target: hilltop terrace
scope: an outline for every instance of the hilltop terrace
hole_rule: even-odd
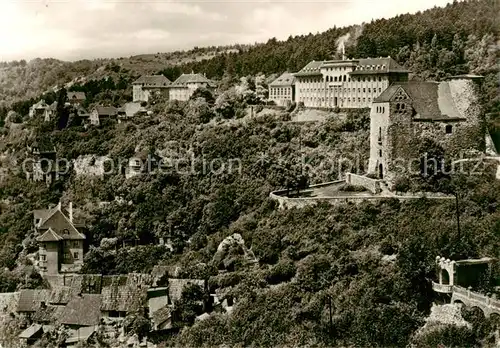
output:
[[[433,199],[443,199],[448,200],[455,199],[454,196],[436,193],[418,193],[412,194],[408,193],[402,194],[398,194],[390,191],[382,180],[369,178],[365,176],[349,173],[347,173],[345,179],[313,185],[303,189],[288,189],[274,191],[270,193],[270,198],[279,202],[279,209],[286,209],[295,207],[299,208],[324,202],[331,204],[353,203],[357,204],[366,201],[375,202],[379,200],[393,198],[402,200],[426,198]]]

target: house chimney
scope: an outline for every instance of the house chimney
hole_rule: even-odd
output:
[[[73,208],[71,200],[69,203],[69,219],[72,224],[73,222]]]
[[[61,210],[62,206],[61,207],[61,202],[60,200],[57,206],[58,210]]]

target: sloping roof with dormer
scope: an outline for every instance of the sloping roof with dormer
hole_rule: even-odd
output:
[[[413,119],[418,120],[458,120],[465,119],[459,112],[455,105],[455,102],[450,92],[448,82],[430,82],[412,81],[410,82],[401,82],[395,83],[390,86],[378,97],[374,99],[374,103],[388,102],[395,101],[396,96],[402,91],[407,95],[415,112]]]
[[[389,57],[383,58],[369,58],[359,59],[354,71],[349,72],[349,74],[354,75],[380,74],[397,73],[408,73],[409,71],[397,63],[393,58]]]
[[[271,87],[293,86],[295,82],[295,76],[289,72],[285,72],[280,76],[268,85]]]
[[[171,87],[185,87],[188,85],[186,84],[204,83],[208,84],[210,86],[215,86],[215,83],[203,75],[198,73],[192,73],[190,74],[183,74],[176,79],[172,84]]]
[[[323,63],[323,61],[314,61],[314,60],[310,62],[303,68],[298,72],[293,75],[297,77],[306,76],[310,76],[321,75],[321,73],[320,69]]]
[[[63,239],[68,240],[81,240],[86,239],[85,235],[81,234],[65,214],[64,215],[58,206],[49,212],[45,218],[45,219],[41,221],[38,227],[38,230],[43,231],[51,229],[53,231],[49,234],[56,234]],[[41,236],[45,235],[45,233]]]
[[[168,87],[171,83],[171,82],[168,78],[163,75],[144,75],[146,76],[141,76],[140,78],[133,82],[133,85],[141,85],[145,87],[164,88]]]

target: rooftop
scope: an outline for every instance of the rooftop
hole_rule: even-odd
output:
[[[43,330],[42,325],[36,324],[32,324],[32,325],[23,331],[18,337],[22,339],[28,339],[36,335],[42,331]]]
[[[215,83],[207,78],[207,77],[201,74],[197,73],[192,73],[190,74],[183,74],[176,79],[172,84],[171,86],[174,87],[184,87],[188,84],[201,83],[205,83],[210,86],[215,86]]]
[[[359,59],[355,70],[348,74],[355,75],[377,74],[398,73],[408,73],[409,71],[400,65],[393,59],[389,57],[384,58],[373,58]]]
[[[118,111],[118,109],[114,107],[104,106],[96,106],[94,110],[97,112],[99,116],[112,116],[117,115]]]
[[[286,86],[290,86],[294,85],[295,81],[295,77],[293,74],[286,72],[284,73],[268,85],[272,87]]]
[[[412,81],[410,82],[401,82],[395,83],[388,87],[378,98],[374,99],[374,103],[395,101],[396,95],[403,93],[405,97],[411,99],[411,104],[416,113],[414,117],[415,120],[459,120],[463,118],[455,105],[455,102],[451,94],[448,82],[430,82]]]
[[[69,219],[60,209],[60,207],[55,207],[48,212],[45,217],[38,226],[38,230],[44,232],[41,236],[37,237],[37,241],[41,242],[48,241],[57,241],[62,239],[69,240],[81,240],[86,239],[85,235],[81,234],[75,227]],[[41,214],[39,210],[37,214]]]
[[[17,309],[18,312],[35,312],[39,309],[42,302],[48,303],[48,301],[50,294],[50,290],[21,290],[20,293]]]
[[[142,85],[148,87],[154,87],[158,88],[167,87],[171,84],[171,81],[163,75],[144,75],[146,76],[141,76],[140,78],[133,82],[133,85]]]
[[[323,63],[323,61],[311,61],[303,68],[298,72],[293,75],[297,77],[306,76],[310,76],[321,75],[320,69]]]
[[[100,306],[101,308],[101,295],[95,294],[81,294],[81,295],[73,297],[64,309],[59,320],[61,324],[69,325],[88,326],[98,325],[101,317]]]

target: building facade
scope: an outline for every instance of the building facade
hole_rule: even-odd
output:
[[[116,118],[118,114],[118,109],[114,107],[100,106],[96,106],[91,112],[89,118],[91,124],[95,125],[99,125],[100,123],[103,119],[107,119]]]
[[[443,149],[447,156],[453,156],[447,160],[456,160],[463,156],[467,156],[467,152],[482,152],[484,148],[484,121],[478,98],[480,86],[480,76],[455,76],[444,82],[399,82],[393,84],[374,100],[370,114],[370,149],[369,172],[375,173],[389,183],[393,183],[399,177],[415,174],[424,169],[423,157],[424,143],[436,145],[434,147]]]
[[[55,147],[48,144],[40,144],[35,141],[31,147],[32,160],[27,164],[26,171],[26,177],[27,181],[44,182],[49,185],[59,178],[59,171],[57,159],[57,155]]]
[[[201,88],[206,88],[213,91],[216,87],[215,83],[204,76],[205,75],[192,73],[190,74],[183,74],[172,83],[169,88],[169,96],[170,100],[174,100],[185,101],[189,100],[196,89]]]
[[[29,117],[32,118],[37,117],[44,118],[45,121],[50,121],[54,116],[56,114],[57,102],[55,102],[50,105],[48,105],[43,99],[33,105],[29,108]]]
[[[285,106],[295,101],[295,78],[293,74],[286,72],[269,84],[269,100],[274,102],[277,106]]]
[[[380,95],[390,84],[408,80],[408,71],[395,62],[391,57],[383,58],[348,60],[312,61],[297,73],[294,74],[296,78],[296,102],[302,102],[305,107],[332,108],[336,107],[343,108],[368,108],[376,97]]]
[[[60,202],[55,208],[38,210],[34,210],[34,226],[35,232],[39,235],[36,239],[39,245],[39,261],[38,265],[42,275],[56,275],[67,271],[70,273],[75,272],[83,265],[84,247],[85,235],[78,231],[73,221],[73,213],[72,204],[69,205],[68,216],[63,212]]]
[[[158,94],[168,98],[169,94],[168,90],[171,83],[169,79],[162,75],[153,75],[151,76],[143,76],[134,82],[133,83],[133,101],[136,102],[142,102],[140,101],[148,102],[153,94]]]

